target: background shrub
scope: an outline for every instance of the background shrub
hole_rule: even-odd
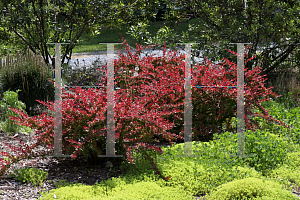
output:
[[[1,75],[0,79],[1,85],[1,89],[0,87],[1,94],[8,90],[14,91],[21,90],[19,94],[19,99],[26,104],[26,109],[25,109],[29,116],[33,116],[35,114],[33,110],[40,104],[36,99],[44,101],[54,101],[55,93],[54,84],[47,79],[53,79],[53,72],[51,67],[46,65],[42,60],[27,49],[27,55],[21,56],[19,53],[17,61],[12,61],[12,57],[8,65],[1,67]],[[45,108],[43,104],[41,106]]]
[[[250,167],[255,169],[256,171],[261,172],[264,176],[269,174],[267,173],[274,169],[285,161],[287,157],[287,153],[293,151],[295,146],[290,144],[290,140],[284,137],[283,138],[267,131],[263,131],[259,130],[253,132],[248,130],[245,133],[245,155],[250,157],[234,158],[235,165],[240,165],[244,166],[246,165]],[[236,146],[236,134],[231,133],[227,132],[221,135],[214,134],[214,138],[214,144],[218,143],[227,144],[227,148],[229,148],[228,145],[232,145],[231,154],[234,155],[236,151],[232,151],[232,147],[234,150]]]
[[[98,86],[97,82],[98,83],[101,83],[103,75],[104,76],[105,76],[105,72],[103,67],[101,66],[106,63],[103,63],[99,58],[93,62],[91,67],[90,65],[89,67],[84,64],[83,65],[78,62],[80,61],[74,62],[75,66],[73,70],[71,66],[70,66],[64,65],[66,66],[62,66],[63,70],[62,75],[63,83],[68,86]],[[101,70],[99,72],[98,68],[99,69]]]

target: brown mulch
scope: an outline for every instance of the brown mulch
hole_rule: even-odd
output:
[[[68,180],[65,182],[81,183],[87,185],[92,185],[103,180],[105,180],[111,177],[117,177],[123,173],[119,168],[122,162],[115,161],[111,161],[114,167],[112,170],[111,175],[108,175],[110,169],[106,167],[106,162],[101,162],[97,164],[89,162],[83,158],[79,158],[73,161],[69,158],[62,158],[61,162],[55,157],[48,157],[38,161],[29,167],[35,167],[41,170],[48,172],[48,177],[44,182],[42,187],[34,187],[31,183],[27,184],[16,180],[7,175],[15,170],[15,169],[24,168],[20,162],[12,165],[0,180],[0,189],[2,192],[0,195],[0,199],[38,199],[40,196],[39,192],[44,190],[48,191],[56,188],[54,184],[63,179]],[[14,146],[18,146],[19,142],[11,135],[1,132],[0,135],[1,146],[0,147],[0,151],[6,150],[8,152],[12,153],[12,155],[18,155],[12,152],[3,142],[7,142]],[[32,145],[34,142],[32,137],[25,135],[21,133],[17,133],[16,136],[20,139],[26,144]],[[27,159],[22,161],[23,163],[27,163],[37,160],[35,159]],[[45,147],[39,147],[38,150],[32,152],[38,152]],[[1,159],[5,157],[1,155]]]

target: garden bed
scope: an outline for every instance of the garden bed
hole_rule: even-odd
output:
[[[57,183],[61,180],[68,180],[65,182],[72,183],[80,183],[84,185],[93,185],[102,180],[106,180],[112,177],[117,177],[125,174],[118,167],[122,164],[119,162],[112,162],[114,168],[110,171],[107,166],[107,162],[103,162],[98,164],[92,164],[88,162],[83,158],[79,158],[74,161],[69,160],[71,159],[64,158],[59,161],[58,158],[48,157],[33,164],[32,167],[48,172],[48,177],[43,183],[42,187],[38,186],[36,187],[31,184],[27,184],[10,177],[6,174],[0,181],[0,189],[2,192],[0,195],[0,199],[39,199],[41,195],[39,192],[48,191],[57,188],[54,183]],[[0,140],[7,142],[12,145],[18,145],[18,141],[13,137],[16,136],[27,144],[31,145],[36,141],[30,140],[33,133],[29,135],[26,135],[22,133],[19,133],[8,135],[2,131],[0,134]],[[18,164],[12,166],[7,172],[8,173],[12,172],[16,169],[22,168],[22,166],[19,162]],[[300,189],[293,191],[294,195],[300,197]],[[205,199],[204,195],[199,195],[194,197],[197,199]],[[9,149],[1,142],[1,151],[4,149]],[[158,145],[161,146],[170,146],[166,143]],[[43,149],[43,147],[39,147],[35,152]],[[33,160],[25,160],[25,164],[26,163]]]
[[[65,180],[69,183],[81,183],[85,185],[92,185],[103,180],[106,180],[112,177],[118,177],[124,173],[119,169],[121,162],[116,160],[112,163],[114,167],[110,170],[107,166],[108,162],[104,161],[97,164],[93,163],[89,163],[86,159],[82,158],[72,161],[68,158],[62,158],[60,162],[57,157],[47,157],[49,158],[42,159],[30,166],[48,172],[48,177],[44,182],[42,187],[38,186],[36,187],[29,183],[30,184],[23,183],[9,176],[10,173],[17,169],[24,168],[20,162],[12,165],[6,172],[4,176],[0,180],[0,195],[0,199],[8,200],[17,199],[37,199],[41,196],[39,192],[52,190],[56,188],[54,183],[58,183],[61,180]],[[5,150],[15,156],[17,155],[16,153],[11,151],[3,142],[5,142],[13,146],[20,146],[19,142],[14,137],[14,136],[22,140],[26,144],[30,146],[36,142],[36,140],[31,138],[36,134],[34,133],[27,135],[20,133],[11,134],[9,135],[1,131],[0,134],[0,151]],[[21,161],[26,164],[37,159],[26,159]],[[45,149],[44,147],[38,147],[37,150],[33,150],[33,152],[39,152]],[[155,144],[158,146],[169,146],[165,143],[163,144]],[[5,158],[1,154],[0,158]]]
[[[54,191],[52,190],[57,188],[56,183],[58,183],[62,180],[66,180],[67,183],[79,183],[86,186],[93,185],[102,181],[103,180],[107,180],[113,177],[123,177],[127,174],[120,168],[121,164],[121,160],[110,158],[103,159],[97,163],[91,163],[81,157],[72,162],[69,158],[60,159],[53,157],[47,157],[47,158],[40,160],[31,166],[49,173],[42,185],[36,187],[29,183],[24,183],[13,178],[7,174],[11,173],[16,169],[24,168],[20,163],[13,164],[0,181],[0,199],[39,199],[41,196],[40,192]],[[0,135],[0,151],[6,150],[13,155],[17,155],[9,149],[3,142],[6,142],[13,146],[20,146],[19,142],[14,137],[21,139],[26,144],[31,145],[35,143],[37,139],[31,139],[37,133],[33,132],[28,135],[21,133],[14,133],[9,135],[1,130]],[[291,182],[290,186],[293,186],[293,195],[299,197],[300,197],[300,188],[294,188],[292,175],[290,178],[283,178]],[[155,145],[160,147],[165,146],[163,147],[171,146],[167,143],[155,143]],[[205,199],[205,194],[194,195],[195,199]],[[43,147],[39,147],[33,152],[39,152],[46,149]],[[27,163],[36,159],[32,159],[30,160],[22,160],[22,162]],[[172,167],[166,167],[165,170],[169,169],[173,171]],[[109,168],[110,161],[113,167]],[[181,170],[186,171],[183,169],[177,168],[177,170]],[[210,180],[214,182],[216,180],[212,179]],[[0,158],[4,158],[1,154]],[[171,175],[175,178],[175,174]],[[180,180],[184,177],[184,173]],[[186,181],[191,177],[187,177]],[[171,172],[164,172],[167,174]],[[196,184],[192,185],[193,188]]]

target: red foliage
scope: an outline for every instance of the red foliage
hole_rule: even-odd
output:
[[[221,133],[221,129],[217,129],[216,125],[222,124],[228,116],[236,115],[236,104],[227,104],[228,102],[226,98],[237,100],[237,88],[219,88],[208,87],[206,88],[195,88],[193,92],[197,95],[196,101],[195,105],[201,105],[206,107],[206,110],[212,110],[217,105],[219,105],[218,111],[209,117],[210,122],[201,127],[201,131],[196,129],[198,127],[192,126],[195,128],[194,135],[195,137],[201,135],[211,134],[210,130],[214,130],[214,133]],[[278,124],[290,128],[288,125],[271,117],[267,111],[261,106],[261,102],[269,100],[268,96],[270,95],[274,98],[281,96],[277,95],[271,91],[271,88],[265,88],[263,76],[258,75],[261,71],[261,67],[256,67],[252,70],[244,69],[245,91],[245,110],[244,114],[246,127],[253,131],[259,128],[258,123],[251,119],[248,119],[247,115],[252,115],[262,117],[268,121],[274,121]],[[224,62],[218,66],[211,63],[206,59],[206,65],[199,66],[199,64],[194,67],[196,75],[196,81],[192,80],[192,85],[203,86],[237,86],[237,67],[235,63],[231,62],[227,59],[224,59]],[[207,113],[194,111],[193,108],[193,114],[197,115],[193,122],[202,122],[203,119],[207,119]],[[256,107],[265,114],[252,113],[251,110]],[[254,58],[246,59],[246,63]],[[229,69],[225,70],[226,64]],[[225,106],[228,111],[230,112],[225,112]],[[234,52],[227,50],[236,55]],[[249,56],[245,54],[246,58]]]

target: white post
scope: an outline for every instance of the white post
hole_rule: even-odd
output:
[[[115,134],[115,130],[114,109],[114,44],[122,44],[120,43],[101,43],[103,44],[107,44],[107,56],[108,60],[107,71],[107,128],[106,149],[106,155],[98,155],[98,157],[123,157],[123,155],[115,155],[115,137],[114,139]]]
[[[61,81],[61,58],[60,60],[61,54],[61,44],[71,44],[69,43],[46,43],[49,44],[55,44],[55,94],[54,115],[54,155],[50,155],[48,156],[61,157],[70,157],[70,155],[63,155],[62,152],[62,107],[61,88],[62,90]]]

